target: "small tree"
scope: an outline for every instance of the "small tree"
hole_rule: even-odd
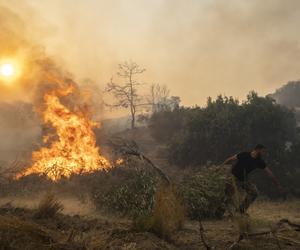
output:
[[[166,105],[167,100],[169,96],[170,91],[167,87],[166,85],[154,84],[153,83],[150,87],[150,93],[149,102],[151,106],[152,110],[152,113],[158,112],[160,104],[161,105]]]
[[[137,94],[137,87],[142,84],[136,79],[138,75],[142,74],[146,70],[140,67],[137,63],[133,62],[123,62],[125,63],[119,64],[119,68],[117,74],[119,77],[124,79],[123,83],[117,83],[113,82],[113,78],[107,85],[106,88],[106,92],[112,93],[116,100],[115,104],[109,105],[113,108],[127,108],[130,110],[131,120],[131,128],[134,129],[135,127],[136,116],[137,108],[142,105],[142,97]]]
[[[148,98],[148,102],[151,107],[152,111],[152,113],[160,112],[168,110],[172,110],[179,107],[180,101],[180,97],[174,96],[170,96],[170,92],[169,88],[165,85],[156,84],[152,84],[150,87],[150,94]]]

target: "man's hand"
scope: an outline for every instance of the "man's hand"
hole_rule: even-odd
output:
[[[279,191],[280,194],[284,194],[285,192],[284,188],[281,185],[278,181],[277,179],[271,170],[267,167],[264,169],[266,173],[271,179],[276,186],[278,191]]]

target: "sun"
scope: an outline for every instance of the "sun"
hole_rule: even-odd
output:
[[[4,59],[0,59],[0,80],[1,84],[8,84],[15,83],[15,80],[18,79],[21,73],[21,70],[19,62],[15,60],[11,59],[10,60]]]
[[[6,64],[2,64],[0,67],[0,74],[5,77],[12,77],[15,73],[15,69],[14,65],[13,65],[9,63],[5,63]]]

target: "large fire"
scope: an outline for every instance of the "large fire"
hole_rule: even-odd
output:
[[[71,85],[64,89],[52,90],[44,95],[45,108],[43,111],[43,123],[51,125],[54,129],[55,133],[46,135],[43,142],[49,145],[38,150],[32,153],[32,159],[33,165],[17,175],[16,179],[32,174],[45,175],[53,181],[57,181],[63,177],[69,178],[71,175],[76,174],[90,173],[99,170],[107,170],[112,166],[107,159],[100,155],[99,149],[96,145],[95,135],[92,129],[98,125],[89,119],[88,112],[80,110],[72,111],[61,102],[60,97],[67,96],[73,92],[75,87]]]

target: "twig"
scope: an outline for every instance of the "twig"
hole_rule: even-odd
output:
[[[229,248],[229,250],[231,250],[235,248],[240,242],[241,241],[244,239],[244,235],[242,234],[240,234],[238,240],[235,241]]]
[[[209,246],[206,240],[205,234],[204,233],[204,229],[200,218],[199,220],[199,229],[201,242],[202,242],[206,249],[207,250],[211,250],[216,248]]]
[[[67,237],[67,242],[72,242],[74,238],[74,234],[75,234],[74,230],[72,229],[69,234],[68,239]]]
[[[281,235],[277,235],[278,238],[289,241],[295,244],[300,245],[300,242],[295,240],[288,237],[283,236]]]
[[[300,242],[298,242],[292,239],[277,235],[278,230],[285,224],[287,224],[291,227],[298,231],[300,230],[300,225],[290,221],[287,219],[281,219],[276,225],[274,229],[267,231],[250,233],[246,233],[240,234],[238,240],[233,243],[230,247],[229,250],[233,249],[236,246],[245,238],[260,236],[270,234],[276,239],[279,249],[281,249],[278,238],[288,240],[296,244],[300,245]]]
[[[299,231],[300,231],[300,224],[297,224],[288,220],[289,219],[282,219],[276,224],[279,226],[284,225],[282,224],[287,224],[292,227],[297,229],[294,230]]]
[[[277,235],[273,233],[272,232],[272,236],[275,238],[276,242],[277,245],[279,250],[282,250],[280,243],[280,242]]]

